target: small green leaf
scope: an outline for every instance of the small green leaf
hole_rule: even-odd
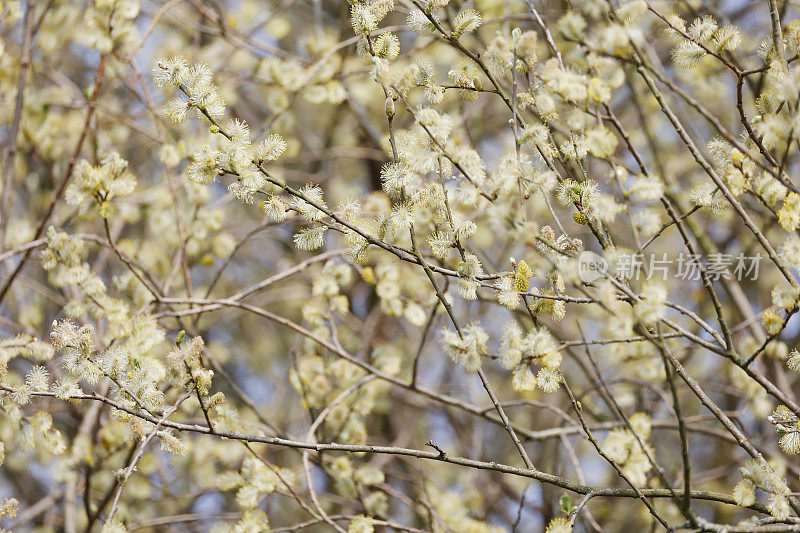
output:
[[[572,502],[572,497],[569,493],[564,493],[560,499],[561,509],[563,513],[569,515],[573,509]]]

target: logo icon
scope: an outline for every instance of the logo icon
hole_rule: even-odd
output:
[[[608,267],[607,261],[603,257],[596,253],[591,251],[584,251],[579,255],[578,262],[578,271],[580,279],[586,283],[591,283],[602,277],[606,274]]]

